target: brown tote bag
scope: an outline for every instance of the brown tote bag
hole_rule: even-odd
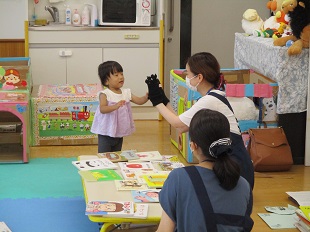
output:
[[[254,165],[254,170],[259,172],[278,171],[287,171],[292,167],[293,163],[292,155],[291,150],[289,145],[284,131],[280,126],[276,128],[271,128],[249,129],[250,143],[249,141],[248,150]]]

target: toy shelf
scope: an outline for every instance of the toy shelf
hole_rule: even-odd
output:
[[[29,97],[32,86],[31,81],[30,58],[26,57],[11,57],[7,58],[0,58],[0,163],[28,163],[30,132],[29,134],[30,122],[29,117],[30,113],[29,108]]]

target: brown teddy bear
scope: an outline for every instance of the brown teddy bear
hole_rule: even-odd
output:
[[[285,13],[289,15],[290,19],[290,26],[292,31],[292,35],[280,38],[274,41],[274,46],[285,46],[288,41],[290,40],[294,41],[292,45],[288,48],[288,55],[295,55],[300,54],[303,48],[309,48],[310,24],[310,0],[285,0],[282,4],[282,8]]]

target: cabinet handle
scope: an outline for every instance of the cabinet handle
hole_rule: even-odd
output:
[[[62,57],[67,57],[72,56],[72,51],[70,50],[63,50],[59,51],[59,56]]]

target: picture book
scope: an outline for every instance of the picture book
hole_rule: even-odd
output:
[[[121,169],[121,173],[124,179],[137,179],[137,173],[145,173],[143,174],[150,172],[154,172],[155,169],[141,169],[137,170],[133,169],[129,169],[125,168],[126,169]]]
[[[294,224],[297,229],[302,232],[309,232],[310,230],[310,225],[307,224],[299,218],[296,218],[296,220],[295,224]]]
[[[134,215],[132,217],[136,218],[140,218],[143,219],[147,218],[148,212],[148,206],[149,208],[148,204],[134,204]]]
[[[92,170],[78,171],[78,172],[84,180],[89,181],[107,181],[116,180],[120,180],[124,179],[114,170],[110,169],[105,169],[101,170]]]
[[[142,162],[147,161],[162,160],[162,158],[161,154],[157,151],[149,151],[145,152],[137,152],[136,155],[138,156],[138,160],[133,160],[128,162]]]
[[[296,192],[286,192],[289,196],[289,198],[300,206],[310,206],[310,191],[298,191]]]
[[[184,167],[184,164],[180,162],[163,161],[152,161],[153,166],[157,169],[163,171],[171,171],[176,168]]]
[[[285,192],[289,195],[289,199],[298,204],[298,205],[300,209],[304,214],[309,221],[310,219],[310,191],[298,191],[296,192]]]
[[[175,162],[179,162],[180,163],[181,162],[177,155],[163,155],[162,157],[162,161]]]
[[[139,203],[158,203],[159,201],[159,191],[160,193],[161,189],[150,189],[148,190],[133,190],[131,191],[133,199],[134,202]]]
[[[168,174],[165,174],[156,173],[152,174],[142,175],[142,177],[146,183],[149,188],[162,188],[166,179],[168,178]]]
[[[283,215],[272,213],[258,213],[258,216],[263,219],[268,226],[272,229],[284,229],[295,228],[294,224],[296,215],[292,214],[287,215]]]
[[[140,183],[146,184],[146,182],[144,178],[142,177],[145,175],[153,175],[157,174],[162,175],[167,175],[171,172],[169,171],[160,171],[155,169],[152,171],[143,171],[139,170],[135,171],[135,176],[137,181]]]
[[[310,226],[310,219],[308,219],[308,218],[303,212],[301,209],[297,209],[296,212],[296,214],[302,221]]]
[[[107,216],[120,217],[124,217],[133,216],[134,214],[134,203],[131,201],[89,201],[86,205],[86,210],[85,214],[88,215],[96,215]]]
[[[148,186],[146,184],[142,184],[140,183],[136,180],[115,180],[115,185],[117,190],[119,191],[139,190],[144,190],[148,189]]]
[[[135,170],[144,169],[154,169],[154,167],[151,162],[120,162],[118,163],[121,169],[131,169]]]
[[[125,162],[129,160],[127,159],[123,156],[121,156],[121,152],[106,152],[104,153],[99,153],[96,155],[100,158],[107,158],[112,162],[114,163],[119,162]]]
[[[140,159],[138,155],[136,154],[134,150],[128,150],[126,151],[122,151],[120,155],[122,156],[129,161],[134,160],[138,160]],[[140,162],[139,160],[138,162]]]
[[[117,165],[111,162],[109,159],[105,158],[100,158],[98,159],[83,160],[77,161],[72,161],[72,164],[78,168],[80,170],[88,170],[105,169],[116,169],[117,167]]]

